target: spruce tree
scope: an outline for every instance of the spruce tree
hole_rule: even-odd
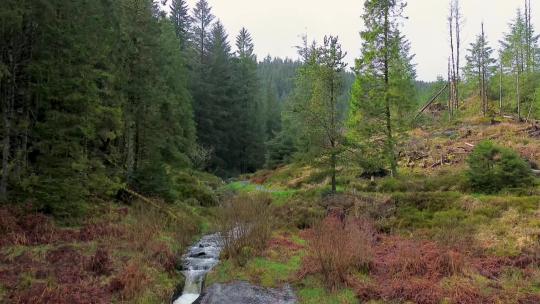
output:
[[[406,2],[399,0],[367,0],[364,5],[364,13],[363,18],[366,29],[360,33],[363,40],[362,49],[362,56],[357,60],[355,70],[357,78],[352,90],[350,122],[352,130],[351,135],[357,140],[364,143],[364,155],[374,159],[367,171],[373,170],[378,171],[383,163],[388,164],[392,175],[397,176],[398,163],[396,148],[396,134],[414,103],[414,84],[415,72],[411,61],[412,57],[409,53],[410,47],[408,42],[402,35],[399,28]]]
[[[187,4],[185,0],[172,0],[170,7],[170,19],[174,26],[176,37],[179,39],[182,50],[186,48],[191,38],[190,35],[190,31],[192,24],[192,18],[189,13],[189,9]]]
[[[482,31],[480,35],[478,35],[476,41],[471,44],[468,50],[469,53],[466,57],[467,62],[465,68],[465,75],[468,81],[476,83],[478,89],[478,93],[481,98],[483,115],[486,115],[488,110],[488,86],[489,80],[495,69],[494,65],[496,61],[492,56],[493,50],[488,44],[487,39],[484,32],[484,28],[482,23]]]
[[[300,148],[300,152],[304,152],[307,157],[323,165],[330,175],[332,192],[336,192],[337,188],[336,176],[337,172],[338,158],[343,150],[344,139],[343,128],[343,121],[339,116],[339,99],[343,82],[343,72],[346,66],[343,60],[347,54],[342,49],[337,37],[326,36],[322,45],[318,46],[315,42],[308,44],[306,38],[303,46],[299,48],[299,53],[304,59],[304,66],[299,69],[294,99],[289,111],[290,118],[294,121],[294,126],[297,131],[297,142]]]
[[[233,72],[231,47],[228,41],[228,36],[222,24],[218,21],[213,26],[208,45],[209,49],[208,62],[207,90],[205,99],[199,106],[201,111],[198,123],[198,135],[200,143],[207,147],[211,147],[215,154],[212,164],[212,168],[217,173],[221,175],[229,175],[230,164],[233,164],[233,157],[231,153],[231,132],[236,118],[232,115],[233,77]]]
[[[259,87],[259,81],[257,75],[257,66],[256,57],[254,54],[254,46],[250,33],[244,28],[242,28],[236,39],[237,54],[235,60],[235,73],[234,82],[236,89],[234,99],[234,104],[232,108],[233,115],[237,118],[231,140],[232,144],[231,151],[237,156],[238,164],[236,165],[242,173],[252,172],[261,167],[264,161],[264,142],[265,134],[263,113],[263,109],[258,91]]]
[[[205,63],[205,58],[207,54],[209,49],[209,44],[210,34],[212,23],[215,18],[211,11],[211,8],[206,0],[200,0],[196,5],[193,11],[192,21],[193,27],[192,29],[193,33],[192,32],[195,47],[198,55],[198,60],[200,64]]]
[[[510,71],[506,78],[504,90],[507,96],[514,100],[514,107],[512,110],[517,113],[518,120],[522,120],[525,113],[524,109],[524,105],[529,105],[529,109],[533,105],[535,82],[535,76],[532,72],[534,69],[534,61],[528,59],[528,53],[533,54],[538,52],[539,48],[538,43],[540,36],[534,35],[534,30],[528,19],[519,8],[515,18],[510,25],[509,31],[501,42],[501,59],[503,69]]]

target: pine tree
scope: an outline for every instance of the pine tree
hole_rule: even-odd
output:
[[[187,89],[186,62],[172,22],[168,20],[156,1],[148,0],[122,0],[114,2],[73,0],[9,1],[0,5],[2,24],[0,34],[3,42],[0,46],[0,94],[2,101],[2,113],[1,132],[3,136],[1,198],[33,199],[38,209],[64,218],[73,217],[81,213],[94,197],[107,198],[126,186],[150,195],[158,195],[171,201],[178,197],[174,180],[177,172],[191,168],[190,155],[195,148],[195,132],[190,94]]]
[[[209,49],[209,42],[210,36],[209,34],[211,29],[212,23],[215,18],[211,11],[211,8],[206,0],[200,0],[196,5],[193,11],[192,21],[193,27],[192,32],[195,47],[197,51],[199,63],[201,64],[205,62],[205,57],[207,56]]]
[[[487,115],[488,109],[488,85],[490,77],[492,76],[496,68],[494,65],[497,61],[492,57],[493,49],[488,44],[484,31],[484,27],[482,23],[482,30],[480,35],[478,35],[476,41],[471,44],[468,50],[469,53],[466,57],[467,63],[464,69],[467,80],[476,83],[479,95],[481,97],[482,107],[482,111],[484,115]]]
[[[362,50],[363,56],[357,60],[355,71],[358,76],[352,90],[350,123],[353,129],[351,135],[357,140],[366,142],[364,154],[374,158],[384,155],[385,162],[390,165],[391,174],[397,176],[397,155],[395,150],[396,140],[395,136],[396,128],[403,125],[403,120],[414,104],[414,87],[413,82],[415,74],[411,61],[412,57],[409,53],[410,45],[401,34],[399,30],[399,25],[403,10],[406,6],[405,2],[398,0],[367,0],[365,4],[363,17],[366,29],[361,34],[363,41]],[[376,166],[367,170],[379,170]],[[367,151],[375,147],[375,151]],[[381,163],[381,159],[374,163]],[[380,140],[382,135],[384,141]]]
[[[47,4],[40,3],[35,6],[36,23],[48,25],[41,29],[39,43],[34,54],[32,72],[35,77],[35,94],[40,97],[35,110],[39,113],[32,136],[40,139],[32,144],[37,155],[34,167],[36,178],[30,177],[31,192],[43,205],[44,210],[64,217],[73,216],[81,212],[84,204],[90,194],[99,195],[109,194],[118,186],[115,177],[110,175],[104,164],[102,152],[107,150],[109,143],[117,138],[120,118],[117,110],[119,105],[113,101],[106,102],[114,68],[110,69],[109,44],[114,38],[105,28],[113,22],[109,17],[104,6],[97,2],[77,1],[51,1]]]
[[[233,69],[231,61],[231,47],[228,41],[228,36],[222,24],[219,21],[214,24],[210,35],[209,44],[209,54],[207,88],[207,95],[202,104],[199,105],[201,111],[198,123],[198,136],[201,144],[206,147],[210,147],[216,152],[211,166],[219,175],[228,175],[229,166],[232,162],[231,150],[230,131],[235,122],[236,118],[231,115],[233,88]]]
[[[174,25],[176,36],[180,41],[181,48],[184,50],[187,46],[191,38],[190,35],[190,31],[192,24],[192,18],[189,13],[189,9],[187,4],[185,0],[172,0],[170,7],[170,19]]]
[[[236,166],[239,168],[241,173],[253,172],[257,169],[261,167],[264,161],[264,145],[265,133],[263,117],[263,110],[258,93],[259,83],[257,75],[257,66],[256,57],[254,53],[254,46],[250,33],[244,28],[242,28],[236,39],[237,54],[235,60],[235,72],[234,83],[237,88],[232,109],[234,117],[237,118],[234,131],[232,133],[232,140],[234,147],[231,147],[231,151],[236,155],[239,162]]]
[[[336,179],[338,159],[343,149],[343,121],[339,116],[339,98],[343,81],[343,72],[346,66],[343,60],[347,54],[342,49],[337,37],[326,36],[322,45],[318,46],[313,42],[310,46],[304,39],[304,46],[299,49],[299,54],[305,59],[304,66],[299,71],[294,100],[290,110],[291,117],[295,122],[295,127],[299,132],[298,136],[305,153],[317,161],[322,161],[329,170],[331,181],[332,193],[337,191],[337,183]]]
[[[513,82],[512,87],[506,86],[504,91],[511,92],[510,97],[514,97],[516,108],[513,110],[517,112],[519,121],[523,119],[523,105],[529,103],[529,108],[533,105],[535,83],[533,71],[535,63],[528,59],[528,53],[533,54],[539,51],[538,43],[540,36],[535,36],[534,31],[527,17],[518,9],[516,17],[510,25],[509,31],[501,42],[502,55],[501,57],[503,69],[511,71]]]

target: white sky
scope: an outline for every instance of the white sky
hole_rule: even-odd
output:
[[[260,60],[266,56],[298,58],[294,46],[301,44],[301,35],[307,34],[309,39],[321,40],[326,33],[339,36],[344,49],[348,52],[349,67],[360,54],[361,40],[359,34],[362,28],[362,20],[363,0],[208,0],[213,9],[213,14],[219,18],[229,33],[231,44],[243,25],[250,31],[254,39],[256,52]],[[435,80],[437,76],[446,74],[449,51],[449,44],[447,20],[449,0],[409,0],[405,15],[410,18],[404,21],[404,32],[412,45],[412,51],[416,56],[417,72],[419,80]],[[496,49],[499,45],[498,41],[508,29],[508,23],[515,17],[517,8],[524,6],[524,0],[460,0],[464,22],[462,35],[463,63],[466,49],[480,31],[480,25],[483,20],[490,45]],[[540,22],[540,3],[536,0],[532,0],[533,22],[538,34]],[[197,0],[187,0],[188,4],[193,7]]]

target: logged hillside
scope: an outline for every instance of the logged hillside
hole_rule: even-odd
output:
[[[291,283],[302,303],[406,303],[537,303],[540,299],[540,190],[538,184],[500,191],[490,194],[479,194],[470,186],[468,159],[479,142],[488,140],[513,148],[534,167],[539,158],[537,124],[516,122],[509,119],[490,121],[478,116],[464,115],[449,125],[436,123],[428,127],[414,129],[399,145],[399,162],[403,168],[400,178],[380,177],[365,177],[359,165],[351,162],[338,168],[338,192],[332,195],[328,174],[308,164],[295,164],[246,176],[246,181],[228,186],[240,193],[264,193],[272,198],[274,226],[278,227],[265,248],[249,259],[239,256],[223,262],[209,277],[209,284],[245,280],[268,287],[280,287]]]

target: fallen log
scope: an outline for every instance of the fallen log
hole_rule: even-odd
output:
[[[151,205],[157,209],[165,213],[175,220],[180,222],[180,219],[174,214],[169,210],[161,206],[157,203],[150,199],[128,188],[123,188],[122,190],[136,198],[146,203]]]
[[[446,83],[444,87],[435,95],[430,100],[417,114],[414,118],[413,121],[417,119],[427,108],[432,105],[435,100],[439,97],[448,86],[448,83]]]

